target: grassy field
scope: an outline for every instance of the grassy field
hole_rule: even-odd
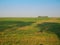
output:
[[[0,18],[0,45],[60,45],[60,18],[39,18],[35,17],[37,18]]]

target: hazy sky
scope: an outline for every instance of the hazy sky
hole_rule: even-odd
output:
[[[60,17],[60,0],[0,0],[0,17],[27,17],[31,16],[29,17],[38,16],[52,16],[56,17],[54,16]]]

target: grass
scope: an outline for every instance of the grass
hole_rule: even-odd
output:
[[[40,31],[43,32],[43,31],[47,31],[55,33],[58,37],[60,40],[60,23],[49,22],[45,22],[41,24],[38,24],[37,28],[38,26],[40,30],[41,29]]]
[[[0,31],[5,31],[3,30],[15,27],[21,27],[25,26],[30,25],[35,22],[29,22],[17,21],[0,21]]]
[[[46,31],[43,32],[39,32],[41,30],[41,27],[47,26],[46,25],[40,27],[40,25],[37,27],[38,24],[41,24],[42,25],[44,22],[50,22],[51,23],[52,22],[53,23],[54,22],[54,23],[58,23],[59,24],[60,23],[60,20],[56,18],[0,18],[0,45],[40,45],[40,44],[43,44],[43,45],[60,45],[60,40],[58,37],[55,33],[51,33],[56,31],[54,31],[55,29],[54,27],[51,32],[46,32]],[[57,27],[60,27],[60,26],[57,25],[49,24],[47,23],[48,27],[49,25],[57,26]],[[43,29],[45,30],[44,28]],[[60,36],[60,33],[59,33]],[[55,21],[54,21],[55,20]],[[38,27],[39,27],[39,28]],[[56,29],[57,29],[57,28]],[[49,29],[50,30],[50,29]],[[59,32],[59,31],[58,31]]]

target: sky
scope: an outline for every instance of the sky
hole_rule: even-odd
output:
[[[0,0],[0,17],[32,17],[43,16],[56,17],[60,17],[60,0]]]

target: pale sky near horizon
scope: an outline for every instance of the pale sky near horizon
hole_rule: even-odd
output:
[[[43,16],[56,17],[60,17],[60,0],[0,0],[0,17],[30,17]]]

